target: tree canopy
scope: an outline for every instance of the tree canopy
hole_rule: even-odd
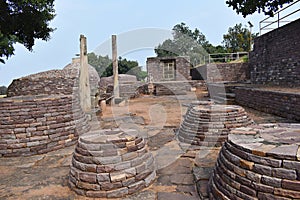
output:
[[[239,15],[240,13],[244,16],[242,17],[247,17],[245,16],[250,15],[258,11],[259,13],[262,12],[266,15],[273,16],[275,12],[276,12],[286,4],[292,3],[295,0],[227,0],[226,3],[229,7],[232,7]]]
[[[5,95],[7,91],[7,87],[5,86],[0,86],[0,95]]]
[[[4,63],[4,58],[9,59],[7,58],[14,54],[14,44],[19,43],[25,46],[29,50],[31,51],[34,44],[35,39],[41,39],[46,41],[50,39],[50,33],[55,30],[49,26],[49,22],[55,17],[54,11],[54,0],[2,0],[0,3],[0,62]]]
[[[205,57],[209,53],[213,53],[217,52],[219,53],[224,51],[224,47],[223,49],[222,46],[215,47],[209,43],[204,34],[200,32],[197,27],[193,32],[185,23],[181,23],[174,26],[172,30],[173,30],[173,39],[169,39],[165,40],[162,44],[160,44],[155,48],[155,52],[158,57],[177,56],[189,56],[191,61],[194,66],[204,61]]]
[[[227,52],[229,53],[240,52],[247,52],[251,50],[251,40],[257,36],[257,34],[252,34],[248,28],[242,26],[241,22],[240,24],[236,24],[234,27],[230,27],[228,30],[228,33],[224,34],[223,37],[223,43]]]
[[[98,73],[100,77],[106,77],[111,76],[113,75],[113,71],[112,60],[107,56],[96,55],[95,53],[88,53],[88,60],[89,64],[93,66],[96,70]],[[147,76],[147,72],[143,71],[142,70],[137,61],[132,61],[128,60],[125,58],[119,57],[118,60],[118,73],[121,74],[127,74],[134,75],[136,76],[138,80],[142,80]]]

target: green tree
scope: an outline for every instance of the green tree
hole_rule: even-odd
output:
[[[7,91],[7,87],[5,86],[0,86],[0,95],[5,95]]]
[[[112,61],[106,54],[106,56],[96,55],[96,54],[92,52],[93,53],[88,53],[88,63],[94,67],[98,73],[100,77],[104,77],[111,76],[106,73],[110,73],[108,69],[108,72],[106,71],[109,66],[111,65]]]
[[[0,62],[4,63],[4,57],[8,58],[9,57],[14,54],[14,44],[17,43],[24,45],[27,49],[31,51],[34,44],[35,39],[41,39],[46,41],[50,39],[50,33],[55,30],[49,26],[49,22],[55,17],[54,10],[54,0],[1,0],[0,3]]]
[[[88,53],[88,63],[94,67],[98,73],[100,77],[106,77],[111,76],[113,75],[113,71],[112,60],[107,56],[103,56],[99,55],[98,57],[95,53]],[[128,60],[125,58],[119,57],[118,60],[118,73],[121,74],[127,74],[134,75],[136,76],[138,80],[142,80],[147,76],[147,72],[143,71],[142,70],[137,61],[132,61]]]
[[[276,12],[286,4],[292,3],[295,0],[227,0],[226,3],[229,7],[232,7],[239,15],[240,13],[244,16],[242,17],[247,17],[245,16],[250,15],[258,11],[259,13],[262,12],[266,15],[273,16],[275,12]]]
[[[237,52],[250,51],[251,44],[251,40],[257,36],[257,34],[253,34],[245,27],[243,27],[241,23],[240,24],[236,24],[234,27],[230,27],[228,30],[228,33],[223,35],[223,43],[227,52],[232,53]]]
[[[181,23],[174,26],[172,30],[173,32],[173,39],[169,39],[165,40],[162,44],[160,44],[155,48],[155,52],[158,57],[179,56],[189,56],[192,64],[195,66],[196,65],[204,62],[205,57],[207,57],[207,53],[214,53],[217,49],[213,45],[209,43],[204,34],[200,32],[197,28],[193,31],[184,23]]]

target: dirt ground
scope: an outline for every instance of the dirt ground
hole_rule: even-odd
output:
[[[124,102],[119,106],[107,106],[101,117],[93,117],[93,121],[91,121],[92,129],[110,128],[117,127],[128,127],[138,129],[141,135],[147,139],[149,148],[155,157],[157,169],[157,178],[151,187],[145,189],[137,194],[123,198],[128,200],[143,199],[147,200],[184,199],[199,199],[195,186],[192,170],[193,166],[198,163],[207,162],[204,160],[194,159],[197,152],[183,152],[175,138],[174,130],[179,127],[187,108],[183,105],[199,98],[205,100],[205,98],[199,94],[190,93],[186,95],[157,97],[151,96],[144,96]],[[68,188],[68,177],[70,161],[75,147],[71,147],[42,155],[18,158],[0,158],[0,199],[89,199],[77,195]],[[290,120],[259,112],[252,109],[246,109],[251,117],[258,123],[281,122],[292,122]],[[214,149],[212,157],[216,160],[216,152]]]

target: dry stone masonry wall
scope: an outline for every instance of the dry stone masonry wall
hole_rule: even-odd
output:
[[[239,106],[215,105],[208,105],[212,103],[209,101],[202,104],[209,104],[205,105],[196,106],[189,108],[184,120],[179,129],[178,134],[178,139],[182,142],[190,145],[201,146],[221,146],[227,139],[228,134],[230,129],[238,127],[244,127],[249,125],[253,123],[243,108]]]
[[[234,89],[235,96],[235,100],[238,104],[258,110],[269,113],[284,117],[289,119],[296,120],[300,121],[300,93],[292,93],[275,91],[271,91],[260,89],[252,88],[238,87]]]
[[[150,185],[154,180],[156,176],[154,160],[153,156],[148,150],[145,140],[137,135],[136,131],[132,130],[128,130],[124,131],[115,129],[117,130],[104,130],[91,132],[81,137],[73,155],[69,179],[70,186],[77,194],[95,198],[117,198],[132,194]]]
[[[299,38],[300,32],[300,19],[297,20],[277,29],[267,33],[259,37],[255,38],[254,43],[254,50],[250,54],[249,65],[251,73],[251,82],[255,84],[270,84],[286,86],[300,86],[300,42]]]
[[[208,83],[217,82],[236,82],[249,80],[250,76],[249,68],[248,67],[248,63],[219,63],[215,64],[209,64],[195,68],[191,69],[192,80],[196,80],[203,79],[207,81]]]
[[[70,95],[50,96],[41,95],[39,96],[13,97],[0,99],[0,156],[27,156],[37,154],[41,154],[75,144],[77,142],[78,136],[89,130],[89,126],[87,122],[87,118],[80,108],[79,102]]]
[[[228,138],[219,155],[213,175],[210,181],[210,199],[247,199],[252,200],[263,199],[270,200],[276,199],[283,200],[300,198],[300,134],[300,124],[263,124],[261,125],[255,125],[245,128],[240,128],[232,130]]]

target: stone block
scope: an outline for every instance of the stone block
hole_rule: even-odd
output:
[[[298,180],[291,180],[283,179],[282,182],[282,188],[290,190],[299,191],[300,193],[300,181]]]
[[[97,179],[97,180],[99,183],[104,182],[109,182],[110,180],[110,174],[108,173],[99,173],[96,175]]]
[[[275,177],[283,179],[296,180],[297,178],[297,174],[295,170],[291,170],[282,168],[273,168],[272,171],[272,176]]]
[[[126,196],[128,193],[129,192],[127,187],[123,187],[125,188],[115,189],[117,190],[112,190],[107,192],[107,197],[110,198],[118,198]]]

